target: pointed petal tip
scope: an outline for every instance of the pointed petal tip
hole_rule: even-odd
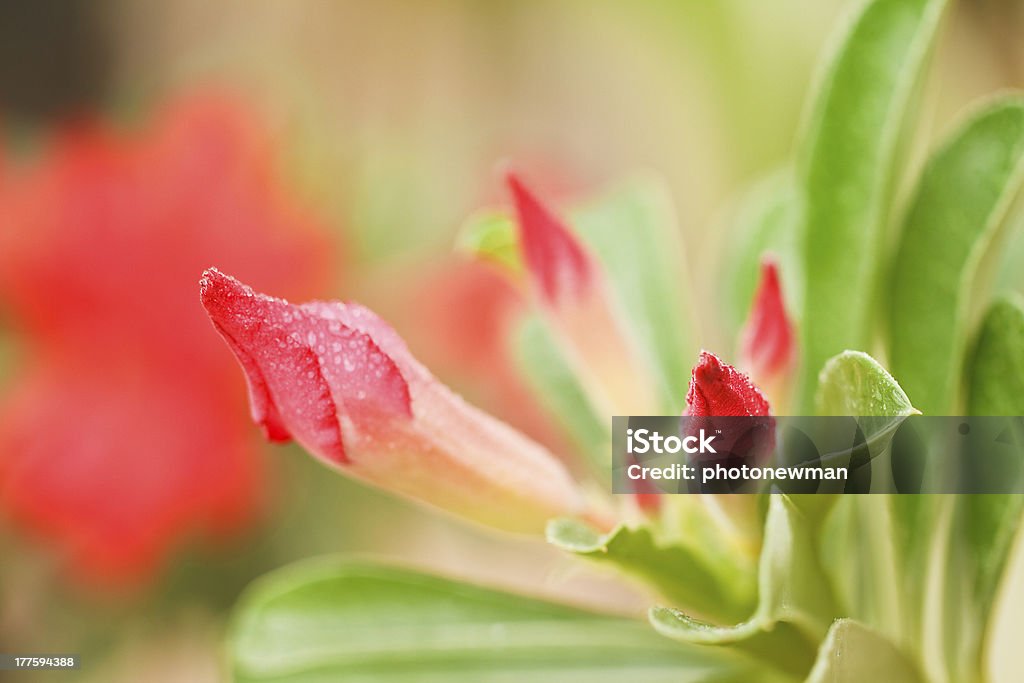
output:
[[[199,281],[200,291],[200,299],[206,309],[212,313],[212,309],[221,308],[226,301],[237,296],[253,296],[253,290],[235,278],[224,273],[215,267],[210,267],[204,271]]]
[[[565,222],[524,183],[520,174],[507,166],[503,171],[504,180],[509,190],[514,206],[521,250],[526,264],[541,294],[549,303],[557,304],[568,295],[578,299],[584,297],[590,289],[594,280],[594,265],[590,256]]]
[[[723,373],[723,368],[726,364],[715,354],[706,350],[701,350],[697,362],[692,371],[693,378],[705,382],[710,382],[717,381]]]
[[[201,293],[205,294],[206,292],[219,286],[223,286],[228,283],[238,281],[233,278],[223,273],[216,266],[211,266],[204,270],[199,281]]]
[[[252,288],[234,277],[226,274],[214,267],[205,270],[199,282],[200,288],[200,301],[212,321],[223,330],[238,330],[252,327],[257,323],[267,317],[269,311],[279,305],[286,306],[287,302],[255,292]]]

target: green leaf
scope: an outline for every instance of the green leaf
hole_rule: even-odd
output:
[[[658,607],[651,609],[650,618],[655,628],[666,636],[688,643],[715,645],[732,645],[756,657],[769,661],[782,670],[803,675],[813,659],[816,645],[824,635],[835,612],[832,596],[818,559],[811,524],[785,495],[771,495],[758,574],[758,605],[749,620],[730,626],[717,626],[699,621],[675,608]]]
[[[922,571],[931,537],[930,517],[925,514],[927,496],[842,496],[825,527],[823,557],[837,595],[844,605],[844,611],[866,621],[893,636],[904,629],[905,610],[917,610],[920,603],[920,574],[909,571],[911,567]],[[894,378],[870,356],[862,352],[846,351],[830,359],[820,374],[816,402],[818,415],[857,415],[874,458],[882,457],[888,450],[895,430],[905,418],[918,413]],[[873,487],[887,487],[889,477],[885,467],[872,467]],[[863,559],[861,563],[850,563],[850,554]]]
[[[989,310],[983,322],[969,363],[968,374],[968,411],[970,415],[1013,416],[1024,415],[1024,307],[1015,299],[1004,298],[996,301]]]
[[[953,506],[946,576],[946,618],[955,624],[946,630],[943,647],[953,649],[961,656],[949,658],[951,668],[958,676],[983,671],[992,608],[1024,511],[1024,496],[999,494],[957,496]],[[994,416],[1024,416],[1024,309],[1017,300],[1004,298],[996,301],[987,312],[968,364],[968,409],[971,415]]]
[[[587,458],[595,475],[610,481],[611,465],[611,441],[610,418],[602,417],[580,379],[583,374],[574,370],[574,363],[540,315],[530,315],[524,319],[513,342],[516,361],[526,381],[542,407],[557,419],[558,423],[575,445]]]
[[[970,363],[968,404],[971,415],[1012,416],[1024,415],[1024,308],[1018,300],[1005,298],[996,301],[986,314]],[[1024,504],[1023,496],[978,495],[962,497],[965,524],[964,537],[971,547],[971,557],[976,563],[972,602],[984,608],[991,604],[1006,564]]]
[[[603,563],[612,565],[654,589],[674,606],[695,611],[713,620],[726,622],[738,620],[749,614],[753,607],[755,587],[746,577],[723,571],[723,567],[709,566],[703,558],[685,547],[660,543],[648,527],[631,528],[620,526],[604,536],[577,520],[561,519],[550,522],[547,531],[548,542],[566,551]]]
[[[894,378],[868,354],[857,351],[844,351],[826,362],[819,376],[816,402],[817,415],[903,417],[919,413]]]
[[[690,373],[690,363],[697,351],[685,296],[691,289],[678,224],[668,191],[661,181],[652,177],[638,177],[616,187],[596,201],[572,213],[571,224],[582,239],[594,252],[604,268],[619,308],[626,318],[627,328],[648,362],[651,375],[658,384],[665,414],[679,414],[684,406]]]
[[[750,680],[750,673],[729,656],[683,647],[659,637],[638,620],[607,616],[400,569],[382,567],[333,558],[291,566],[262,578],[247,591],[235,612],[229,638],[233,680],[239,683],[340,683],[346,681],[365,683],[517,683],[524,680],[582,682],[636,680],[667,683]]]
[[[815,372],[832,356],[848,348],[868,347],[876,280],[885,243],[884,230],[890,218],[891,201],[897,181],[901,143],[946,1],[942,0],[872,0],[868,1],[840,42],[812,98],[808,125],[798,145],[798,174],[804,202],[803,254],[806,283],[801,329],[802,373],[801,405],[809,409],[814,395]]]
[[[1004,298],[996,301],[989,310],[982,325],[970,364],[968,406],[971,415],[1024,416],[1024,308],[1019,301]],[[972,603],[986,613],[993,600],[1001,577],[1004,571],[1024,506],[1024,496],[998,495],[962,496],[964,516],[964,537],[970,546],[970,557],[975,563]]]
[[[922,683],[923,680],[911,661],[889,641],[864,625],[852,620],[844,619],[835,622],[830,629],[818,653],[818,657],[806,683],[866,683],[874,681],[888,683]]]
[[[977,289],[991,268],[986,264],[1024,179],[1024,99],[1007,98],[988,104],[976,114],[931,158],[912,202],[894,264],[889,312],[890,356],[893,369],[916,404],[927,414],[956,414],[962,369],[970,322],[976,315]]]
[[[906,417],[920,413],[912,405],[900,386],[890,374],[869,355],[859,351],[844,351],[826,362],[819,376],[817,393],[815,399],[816,414],[824,416],[851,416],[856,418],[865,435],[867,444],[873,457],[885,452],[889,446],[892,435]]]

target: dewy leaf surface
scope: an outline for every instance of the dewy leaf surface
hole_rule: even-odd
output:
[[[891,367],[917,406],[927,414],[957,414],[964,353],[971,322],[978,316],[974,308],[979,283],[988,280],[986,257],[997,243],[1000,231],[1024,180],[1024,99],[1017,97],[998,100],[982,108],[930,159],[911,205],[893,267],[889,319]]]
[[[622,525],[606,535],[600,534],[581,522],[570,519],[558,519],[548,524],[547,535],[548,541],[561,549],[598,562],[611,565],[634,577],[655,590],[675,607],[696,611],[708,618],[725,623],[737,621],[750,614],[754,606],[755,587],[749,579],[713,566],[688,548],[660,543],[649,528],[629,528]]]
[[[769,661],[782,670],[801,675],[809,668],[817,642],[824,636],[835,610],[831,593],[818,559],[811,524],[784,494],[771,495],[758,573],[758,605],[749,620],[730,626],[718,626],[698,621],[679,609],[660,607],[651,609],[650,618],[655,628],[666,636],[687,643],[714,645],[732,645],[757,657]]]
[[[806,409],[812,405],[815,380],[826,359],[848,348],[865,348],[869,339],[874,294],[894,186],[898,180],[900,144],[940,21],[946,0],[871,0],[863,8],[838,46],[812,97],[808,125],[797,147],[797,173],[804,203],[802,242],[806,282],[801,329],[801,347],[803,351],[801,405]]]
[[[901,387],[889,373],[869,355],[858,351],[845,351],[827,361],[819,376],[816,409],[818,415],[900,417],[910,416],[918,413]]]
[[[913,664],[889,641],[864,625],[852,620],[843,619],[835,622],[830,629],[818,653],[818,657],[806,683],[923,683],[922,679]]]
[[[751,672],[725,653],[703,651],[661,638],[641,621],[594,613],[404,570],[332,559],[298,564],[264,577],[248,591],[235,612],[228,645],[235,683],[413,683],[518,683],[529,680],[575,683],[637,681],[648,683],[731,682],[751,680]]]

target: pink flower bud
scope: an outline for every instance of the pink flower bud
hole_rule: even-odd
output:
[[[548,451],[498,420],[470,406],[434,378],[410,353],[398,335],[371,311],[355,303],[317,302],[295,305],[259,293],[212,268],[201,279],[201,300],[214,324],[242,364],[248,383],[253,417],[272,441],[296,440],[319,459],[359,479],[488,525],[512,531],[540,532],[548,518],[584,513],[583,497],[565,469]]]

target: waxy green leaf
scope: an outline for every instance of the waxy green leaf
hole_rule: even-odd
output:
[[[239,683],[376,683],[518,683],[524,680],[587,682],[634,680],[656,683],[750,681],[751,672],[726,653],[705,652],[663,639],[638,620],[603,615],[409,571],[335,559],[297,564],[266,576],[249,589],[236,610],[230,634],[229,649],[233,680]]]
[[[911,661],[890,642],[864,625],[852,620],[843,619],[835,622],[830,629],[819,651],[817,659],[806,683],[919,683],[924,681]]]
[[[918,413],[903,390],[893,377],[868,354],[857,351],[844,351],[826,362],[818,378],[818,389],[816,397],[816,414],[825,416],[836,415],[889,417],[894,418],[910,416]]]
[[[898,635],[905,628],[903,609],[920,610],[921,588],[918,577],[926,562],[931,535],[926,496],[873,496],[842,496],[825,526],[823,557],[844,612],[866,621],[889,635]],[[896,428],[905,418],[918,413],[896,380],[874,359],[862,352],[847,351],[829,359],[820,375],[816,403],[818,414],[858,416],[874,455],[886,453]],[[872,467],[872,477],[882,485],[887,477],[885,468]],[[861,563],[849,563],[851,554],[862,559]]]
[[[698,621],[679,609],[660,607],[651,609],[650,618],[655,628],[664,635],[686,643],[714,645],[730,645],[773,664],[781,670],[802,675],[813,659],[816,645],[825,634],[835,610],[832,595],[819,562],[811,524],[784,494],[771,495],[758,573],[758,604],[752,615],[744,622],[729,626],[721,626]]]
[[[828,358],[846,349],[868,347],[876,282],[884,246],[884,230],[889,220],[894,186],[899,180],[900,144],[941,19],[946,0],[873,0],[867,3],[841,40],[813,96],[808,124],[797,148],[797,173],[804,203],[802,240],[806,285],[801,323],[802,385],[800,405],[807,409],[812,405],[816,376]]]
[[[711,566],[701,557],[686,547],[658,542],[650,528],[620,526],[609,533],[602,535],[581,522],[569,519],[551,521],[547,530],[548,541],[562,549],[600,563],[611,565],[632,576],[656,591],[675,607],[697,612],[706,618],[721,622],[737,621],[750,614],[754,606],[755,586],[747,577],[737,576],[717,566]]]
[[[948,609],[946,618],[954,621],[956,627],[947,629],[945,646],[954,648],[965,655],[950,662],[960,676],[984,670],[988,630],[993,606],[1024,511],[1024,496],[999,494],[956,496],[950,528],[951,539],[948,551],[947,596],[955,609]],[[1000,298],[990,307],[984,319],[968,363],[968,410],[971,415],[994,416],[1024,416],[1024,307],[1015,299]],[[1024,438],[1024,430],[1018,426],[1011,438]]]
[[[989,269],[986,263],[1024,179],[1024,98],[1007,98],[989,104],[971,118],[930,160],[912,203],[893,266],[888,326],[892,369],[918,407],[928,414],[957,414],[965,348],[975,311],[978,286]]]

